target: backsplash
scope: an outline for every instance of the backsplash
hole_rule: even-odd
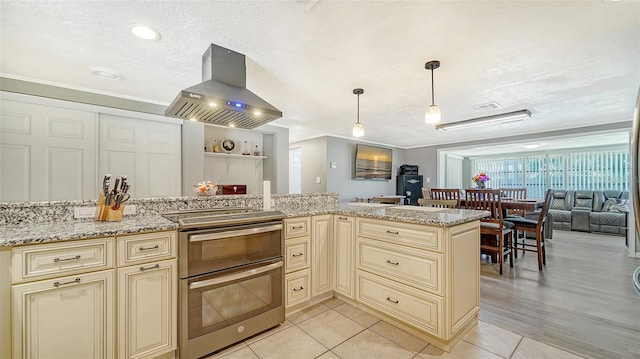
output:
[[[263,209],[262,195],[226,195],[224,196],[198,197],[180,197],[132,199],[125,205],[136,205],[136,215],[125,215],[125,217],[156,215],[175,210],[208,208],[213,207],[248,207],[256,209]],[[49,222],[74,221],[74,207],[95,207],[97,202],[92,200],[84,201],[60,201],[38,202],[0,202],[0,226]],[[311,193],[307,194],[271,194],[272,208],[285,208],[289,210],[331,207],[338,204],[339,193]],[[77,221],[93,221],[93,218],[86,218]]]

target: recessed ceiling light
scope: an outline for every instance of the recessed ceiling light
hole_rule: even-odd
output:
[[[136,36],[142,39],[149,40],[157,40],[161,37],[160,36],[159,32],[145,25],[138,24],[134,24],[129,26],[130,31]]]
[[[116,80],[120,79],[120,75],[118,73],[113,70],[107,68],[99,67],[90,67],[89,69],[92,74],[108,80]]]
[[[212,107],[217,107],[217,104],[214,102],[209,102],[209,106]]]
[[[254,111],[254,115],[258,116],[262,114],[261,113],[260,111]]]
[[[230,123],[228,126],[232,128],[235,128],[237,126],[233,123]]]
[[[530,149],[534,149],[539,147],[541,145],[537,144],[528,144],[524,145],[525,148]]]
[[[190,121],[197,122],[197,119],[195,118],[190,118]]]

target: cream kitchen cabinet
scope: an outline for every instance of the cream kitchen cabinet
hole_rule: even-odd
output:
[[[354,299],[355,291],[354,281],[355,279],[354,253],[355,247],[355,218],[352,216],[341,215],[335,214],[333,222],[334,233],[333,242],[334,274],[334,291],[350,299]]]
[[[115,290],[113,237],[81,241],[34,245],[14,248],[12,255],[14,272],[12,291],[13,329],[13,358],[114,358],[114,296]],[[59,271],[56,278],[56,267]]]
[[[479,223],[475,221],[449,227],[440,227],[396,222],[366,218],[356,218],[356,292],[355,299],[384,318],[404,326],[407,330],[423,337],[442,349],[449,351],[476,322],[480,301]]]
[[[315,297],[332,291],[333,276],[333,237],[332,228],[333,226],[332,215],[328,214],[312,216],[312,234],[311,238],[312,248],[312,268],[311,272],[312,278],[312,296]]]
[[[177,284],[176,231],[160,232],[41,244],[14,247],[11,254],[13,269],[11,290],[12,304],[12,358],[153,358],[163,355],[170,355],[177,347]]]
[[[331,214],[289,218],[284,220],[285,256],[285,305],[288,311],[293,311],[308,305],[313,301],[323,299],[332,295],[333,284],[333,263],[332,259],[333,251],[332,247],[333,237],[333,220]]]
[[[124,236],[118,238],[118,264],[129,264],[118,269],[118,303],[117,308],[118,358],[150,358],[177,350],[177,282],[176,233],[172,231]]]
[[[13,286],[13,358],[103,358],[108,359],[114,357],[114,322],[113,318],[114,278],[114,270],[106,270],[97,272],[58,278],[17,285]]]
[[[285,307],[288,311],[303,307],[310,301],[311,297],[311,217],[304,217],[288,218],[284,220],[284,238],[285,256],[284,260],[285,272]]]

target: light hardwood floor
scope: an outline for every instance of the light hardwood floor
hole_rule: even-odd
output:
[[[503,276],[498,275],[498,266],[483,259],[481,270],[481,307],[479,319],[518,334],[592,358],[640,358],[640,297],[633,289],[631,276],[634,269],[640,265],[640,259],[628,258],[625,252],[624,237],[555,230],[552,239],[547,241],[547,264],[543,271],[538,272],[536,254],[529,252],[523,257],[520,251],[512,269],[506,264]]]

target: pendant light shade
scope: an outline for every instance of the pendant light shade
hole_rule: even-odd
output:
[[[439,108],[434,102],[434,83],[433,70],[440,67],[440,61],[434,60],[425,63],[425,68],[431,71],[431,103],[425,114],[425,123],[430,124],[438,124],[441,120],[441,113]]]
[[[363,137],[364,135],[364,126],[360,123],[359,118],[359,96],[364,93],[364,90],[360,88],[357,88],[353,90],[353,94],[356,94],[358,99],[357,104],[357,121],[354,126],[353,129],[352,133],[353,137]]]

